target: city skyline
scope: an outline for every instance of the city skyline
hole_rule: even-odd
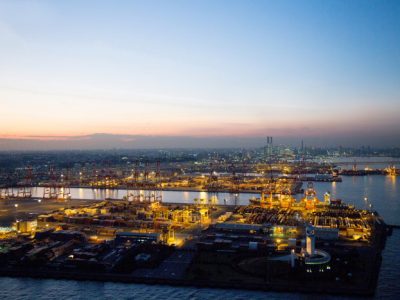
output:
[[[344,145],[362,144],[366,145],[399,146],[400,136],[400,90],[400,4],[395,1],[308,1],[252,2],[222,1],[122,2],[118,5],[102,2],[3,1],[0,6],[0,97],[2,105],[0,113],[0,150],[17,148],[26,149],[34,148],[34,142],[45,149],[50,148],[45,141],[73,141],[82,136],[98,137],[97,133],[105,133],[112,139],[94,142],[97,148],[108,147],[111,140],[117,144],[127,136],[160,137],[159,147],[176,143],[181,147],[208,142],[220,147],[229,146],[237,140],[244,140],[253,145],[264,142],[265,136],[270,135],[288,143],[298,144],[301,139],[315,144]],[[132,142],[131,147],[141,147]]]
[[[75,136],[63,136],[12,138],[0,138],[0,151],[14,151],[18,150],[25,151],[66,150],[138,149],[198,149],[237,148],[247,149],[265,147],[267,143],[267,136],[172,136],[150,135],[122,135],[114,134],[98,133],[89,135]],[[390,148],[394,150],[399,148],[390,144],[396,145],[397,140],[393,140],[391,136],[383,136],[375,137],[375,142],[372,144],[370,136],[355,136],[338,137],[336,136],[303,138],[294,136],[288,137],[277,136],[273,137],[273,146],[295,148],[300,149],[302,146],[312,148],[320,148],[324,149],[346,147],[357,149],[363,148],[375,150],[382,150]]]

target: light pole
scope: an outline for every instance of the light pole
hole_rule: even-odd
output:
[[[368,210],[368,198],[366,195],[364,198],[365,204]]]
[[[19,203],[15,203],[14,205],[15,209],[15,220],[18,221],[17,217],[18,211],[19,210],[17,210],[19,205],[17,204]]]

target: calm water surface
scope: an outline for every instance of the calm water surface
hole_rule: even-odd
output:
[[[42,280],[23,278],[0,278],[0,299],[107,299],[233,299],[341,299],[346,297],[340,297],[283,293],[272,293],[245,291],[213,289],[199,289],[195,288],[112,283],[82,282],[59,280]],[[360,208],[366,208],[364,197],[368,197],[368,202],[373,205],[373,209],[379,212],[388,224],[400,224],[400,177],[380,176],[367,176],[363,177],[343,177],[343,183],[316,183],[315,186],[321,199],[325,191],[331,191],[333,198],[339,198]],[[389,237],[383,255],[383,260],[375,299],[400,299],[400,287],[398,283],[400,278],[400,230],[394,230],[393,235]],[[72,189],[73,198],[93,198],[101,200],[105,197],[122,198],[127,192],[123,190],[113,191],[82,189]],[[206,198],[212,196],[206,193],[192,192],[163,192],[163,201],[172,202],[190,203],[195,198]],[[232,205],[235,201],[240,204],[246,204],[253,195],[249,194],[241,194],[237,197],[228,193],[219,193],[216,200],[220,203],[224,203],[224,199]],[[39,197],[42,193],[39,187],[36,192]]]

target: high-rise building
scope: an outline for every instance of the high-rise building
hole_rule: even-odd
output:
[[[268,136],[267,139],[267,144],[264,148],[264,154],[266,159],[270,159],[273,153],[273,138],[270,136]]]

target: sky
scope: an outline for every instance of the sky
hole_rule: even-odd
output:
[[[400,145],[400,1],[353,1],[349,0],[323,1],[224,1],[220,0],[202,1],[29,1],[1,0],[0,6],[0,149],[10,147],[29,147],[29,142],[76,139],[82,136],[98,137],[102,133],[124,139],[128,136],[161,137],[180,140],[183,146],[191,146],[194,138],[206,142],[211,139],[216,143],[221,136],[221,147],[227,139],[263,140],[267,136],[296,143],[303,139],[313,142],[338,144],[361,143],[373,145]],[[100,148],[109,144],[102,140],[95,144]],[[23,139],[23,144],[14,143]]]

